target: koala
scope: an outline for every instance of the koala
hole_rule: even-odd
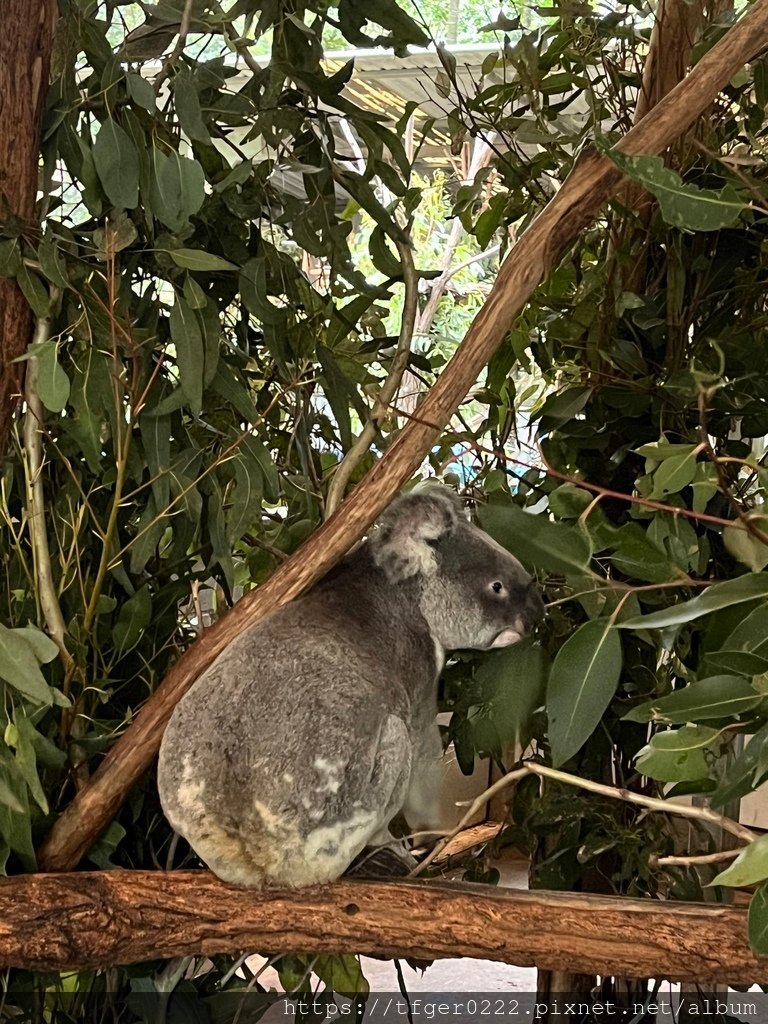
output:
[[[394,500],[371,535],[309,591],[245,631],[204,672],[178,704],[162,739],[158,771],[159,795],[168,820],[219,878],[238,885],[297,887],[338,879],[364,848],[392,845],[390,822],[401,810],[411,829],[432,828],[442,746],[437,725],[437,682],[448,651],[459,649],[491,650],[515,643],[541,619],[544,605],[534,581],[513,556],[463,517],[458,497],[439,485],[408,493]]]

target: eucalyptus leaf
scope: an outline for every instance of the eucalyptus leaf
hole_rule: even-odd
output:
[[[655,629],[687,623],[717,610],[768,595],[768,573],[750,573],[708,587],[702,594],[692,599],[653,613],[631,618],[620,623],[620,628],[631,629]]]
[[[768,884],[763,884],[754,892],[750,901],[748,916],[748,933],[750,945],[754,952],[763,955],[768,954]]]
[[[28,639],[15,629],[10,629],[0,623],[0,677],[31,702],[40,705],[51,705],[52,699],[51,690],[41,673],[35,649]]]
[[[93,145],[93,161],[103,189],[112,205],[119,208],[133,209],[138,205],[140,164],[136,148],[130,136],[111,118],[107,118],[101,125]]]
[[[11,631],[20,636],[30,645],[37,660],[42,664],[49,663],[58,657],[59,649],[56,643],[40,629],[32,625],[24,627],[17,627]]]
[[[132,100],[137,104],[145,109],[150,113],[154,113],[156,109],[156,99],[154,91],[151,84],[139,74],[131,73],[126,74],[126,82],[128,93]]]
[[[768,564],[768,545],[741,526],[725,526],[722,536],[726,549],[742,564],[746,566],[753,572],[761,572]],[[766,517],[760,516],[753,519],[755,525],[765,534],[768,521]]]
[[[732,185],[727,185],[718,191],[700,188],[694,184],[684,184],[679,175],[665,164],[664,159],[658,156],[630,156],[608,149],[608,154],[624,173],[641,184],[657,198],[664,220],[676,227],[696,231],[715,231],[736,225],[746,205]]]
[[[171,337],[175,347],[181,388],[193,412],[199,413],[202,409],[204,363],[204,344],[199,322],[195,313],[180,294],[176,293],[174,304],[171,310],[169,325]]]
[[[677,493],[693,481],[696,470],[696,457],[695,450],[687,454],[673,456],[664,460],[653,474],[653,488],[649,497],[657,499],[672,493]]]
[[[211,140],[210,134],[203,121],[200,101],[193,77],[187,70],[181,70],[175,77],[173,83],[174,102],[179,123],[186,134],[190,139],[210,144]]]
[[[768,725],[763,725],[749,740],[741,751],[727,766],[717,786],[709,796],[712,807],[720,807],[739,799],[756,788],[764,778],[768,770],[766,763],[766,753],[768,753]]]
[[[706,778],[715,756],[712,746],[719,735],[717,730],[698,725],[685,727],[656,733],[636,757],[636,767],[641,774],[665,782],[676,782]]]
[[[36,345],[29,350],[36,360],[37,366],[35,375],[37,392],[44,406],[51,412],[60,413],[66,407],[70,394],[70,382],[58,359],[58,343],[52,340]]]
[[[40,319],[48,317],[51,302],[49,293],[39,276],[31,270],[22,262],[19,266],[16,276],[17,282],[24,296],[36,317]]]
[[[175,263],[183,268],[195,271],[229,271],[238,269],[237,265],[216,255],[199,250],[182,248],[171,250],[169,254]]]
[[[500,756],[514,744],[525,746],[530,739],[529,729],[531,717],[536,709],[544,705],[549,661],[540,643],[530,639],[525,639],[516,644],[485,656],[475,675],[475,687],[470,699],[484,704],[494,725],[499,746],[491,752]]]
[[[722,675],[696,681],[668,695],[648,701],[634,709],[624,716],[625,721],[641,722],[664,721],[670,724],[682,724],[710,719],[726,718],[739,715],[756,708],[765,698],[754,690],[748,681],[738,676]]]
[[[758,883],[768,878],[768,835],[763,835],[747,845],[735,860],[712,880],[711,885],[742,886]]]
[[[564,574],[576,573],[581,575],[587,571],[592,555],[592,548],[588,535],[578,527],[550,521],[545,515],[533,515],[512,504],[506,505],[486,505],[478,511],[478,518],[483,528],[496,540],[509,550],[529,568]]]
[[[546,704],[549,723],[548,732],[554,766],[562,764],[579,751],[596,727],[616,690],[622,665],[622,649],[618,633],[610,619],[599,619],[583,623],[560,649],[553,663],[548,683]]]
[[[151,620],[152,601],[149,589],[146,585],[141,588],[123,604],[113,628],[113,639],[116,652],[120,657],[136,645]]]
[[[205,177],[202,167],[196,160],[185,157],[174,151],[166,154],[154,146],[151,153],[151,171],[150,204],[155,217],[173,231],[180,231],[186,226],[191,216],[199,211],[205,199]]]
[[[17,768],[27,784],[30,794],[44,814],[49,814],[48,802],[38,773],[35,740],[37,734],[32,722],[22,711],[16,715],[15,760]]]

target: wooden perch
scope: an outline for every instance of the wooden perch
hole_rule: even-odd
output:
[[[748,945],[746,911],[731,907],[442,883],[345,881],[303,890],[262,893],[226,885],[206,871],[107,871],[52,875],[28,875],[0,879],[0,965],[43,971],[94,968],[186,955],[211,955],[244,951],[349,953],[418,958],[475,957],[519,965],[598,974],[740,984],[768,982],[768,957],[757,957]]]
[[[550,273],[574,238],[594,218],[619,185],[622,176],[610,159],[591,150],[583,152],[561,189],[510,251],[487,300],[454,356],[411,420],[381,459],[339,509],[264,585],[246,595],[181,657],[85,786],[60,816],[38,855],[41,870],[66,870],[74,867],[112,817],[157,753],[163,731],[177,701],[214,659],[241,633],[271,611],[296,596],[326,572],[364,532],[416,470],[541,281]],[[704,56],[684,80],[620,141],[616,148],[626,154],[657,154],[682,134],[713,101],[719,91],[744,64],[768,45],[768,0],[755,0],[740,19]]]

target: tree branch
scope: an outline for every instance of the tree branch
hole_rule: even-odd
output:
[[[25,395],[26,411],[24,416],[23,435],[27,522],[32,547],[37,590],[47,631],[58,647],[66,672],[72,671],[74,663],[64,641],[67,632],[53,577],[47,531],[47,524],[42,472],[44,461],[43,449],[44,411],[38,392],[38,368],[36,356],[30,356],[25,377]],[[38,319],[32,343],[46,342],[50,336],[51,319],[50,315]],[[52,304],[56,296],[52,294]]]
[[[40,128],[48,85],[51,48],[58,9],[57,0],[3,0],[3,30],[0,34],[0,177],[0,220],[17,218],[28,225],[34,221],[38,179]],[[26,352],[33,330],[32,312],[14,278],[0,278],[0,460],[4,455],[8,441],[12,417],[23,391],[24,363],[15,361]],[[21,257],[21,238],[17,238],[17,245]]]
[[[539,891],[525,891],[466,884],[345,881],[301,890],[260,892],[226,885],[206,871],[155,872],[114,870],[57,875],[30,875],[0,878],[0,965],[40,971],[99,968],[188,955],[211,956],[248,950],[287,953],[350,953],[426,959],[466,956],[513,964],[600,974],[739,984],[768,983],[768,957],[755,956],[748,944],[746,910],[723,906]]]
[[[676,815],[708,822],[749,844],[758,838],[758,834],[745,826],[705,807],[684,805],[660,798],[648,797],[623,788],[614,787],[586,779],[539,764],[530,762],[508,773],[494,783],[472,801],[467,811],[455,828],[436,844],[430,852],[410,873],[410,877],[415,877],[441,855],[444,849],[472,820],[477,813],[497,794],[529,774],[586,790],[598,795],[620,800],[644,807],[651,811]]]
[[[581,229],[592,221],[623,179],[612,159],[589,150],[582,153],[560,190],[509,251],[494,286],[455,355],[423,402],[419,421],[411,420],[339,510],[262,586],[248,594],[179,659],[128,730],[112,748],[88,784],[64,811],[40,851],[39,862],[47,871],[73,867],[103,829],[157,753],[162,733],[175,705],[194,681],[241,632],[297,595],[322,576],[363,534],[417,468],[541,281],[551,271]],[[755,0],[740,19],[701,59],[684,80],[618,143],[617,149],[626,154],[656,154],[687,129],[743,64],[768,45],[768,0]]]

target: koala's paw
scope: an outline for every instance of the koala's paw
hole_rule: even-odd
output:
[[[363,878],[374,879],[379,878],[406,877],[417,864],[416,859],[400,844],[366,848],[352,863],[345,873],[345,877]]]

